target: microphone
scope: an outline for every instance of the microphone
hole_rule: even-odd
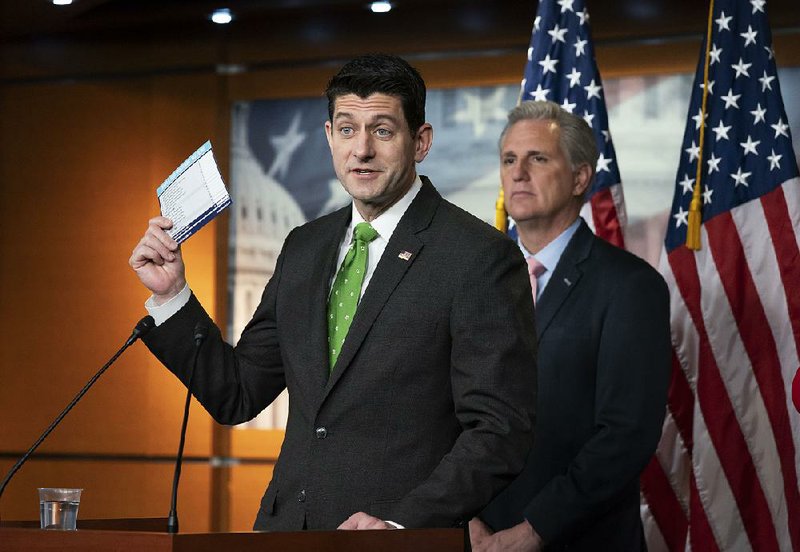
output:
[[[188,423],[192,384],[197,364],[200,348],[208,333],[207,326],[202,322],[198,322],[194,328],[193,337],[195,344],[195,350],[193,360],[192,369],[187,386],[187,392],[180,436],[179,446],[176,458],[171,497],[171,504],[167,522],[167,532],[171,534],[177,534],[179,529],[179,524],[177,512],[177,495],[182,463],[182,459],[184,448],[186,431]]]
[[[793,379],[792,386],[792,401],[797,411],[800,412],[800,366],[798,369]]]
[[[138,339],[147,334],[155,325],[154,319],[148,315],[141,319],[136,325],[131,335],[117,352],[113,356],[88,382],[78,393],[67,406],[56,418],[31,447],[17,462],[11,469],[0,485],[0,497],[2,497],[3,492],[14,475],[48,436],[98,379],[116,360],[120,355]]]

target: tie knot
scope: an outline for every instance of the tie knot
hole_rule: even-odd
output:
[[[375,239],[378,235],[378,233],[369,223],[363,222],[356,225],[354,229],[354,240],[369,243]]]
[[[528,266],[528,271],[530,276],[537,278],[541,275],[546,271],[546,267],[536,259],[533,257],[529,257],[526,259]]]

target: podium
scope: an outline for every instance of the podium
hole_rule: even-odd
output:
[[[295,552],[340,552],[345,551],[374,552],[462,552],[470,550],[464,529],[422,529],[343,531],[261,532],[213,533],[187,533],[169,534],[165,532],[166,519],[78,520],[78,531],[40,530],[38,522],[3,522],[0,526],[0,552],[41,552],[58,550],[62,552],[176,552],[217,552],[221,550],[233,552],[266,551]]]

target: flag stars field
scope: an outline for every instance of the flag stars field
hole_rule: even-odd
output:
[[[526,65],[522,81],[520,98],[554,102],[570,113],[579,114],[593,130],[600,156],[595,177],[587,194],[587,204],[584,209],[584,217],[598,235],[616,245],[624,246],[623,232],[625,217],[624,200],[614,148],[610,133],[600,74],[597,68],[589,23],[590,19],[585,0],[555,0],[550,3],[540,3],[534,23],[530,46],[531,58]]]

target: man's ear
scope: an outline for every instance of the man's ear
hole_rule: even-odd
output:
[[[428,123],[424,123],[418,130],[415,137],[415,161],[419,163],[425,159],[432,145],[433,139],[433,127]]]
[[[326,137],[328,142],[329,148],[333,147],[332,146],[332,125],[330,121],[326,121],[324,126],[325,128]]]
[[[586,163],[582,163],[573,173],[574,178],[573,195],[582,197],[585,193],[592,179],[593,173],[593,169]]]

